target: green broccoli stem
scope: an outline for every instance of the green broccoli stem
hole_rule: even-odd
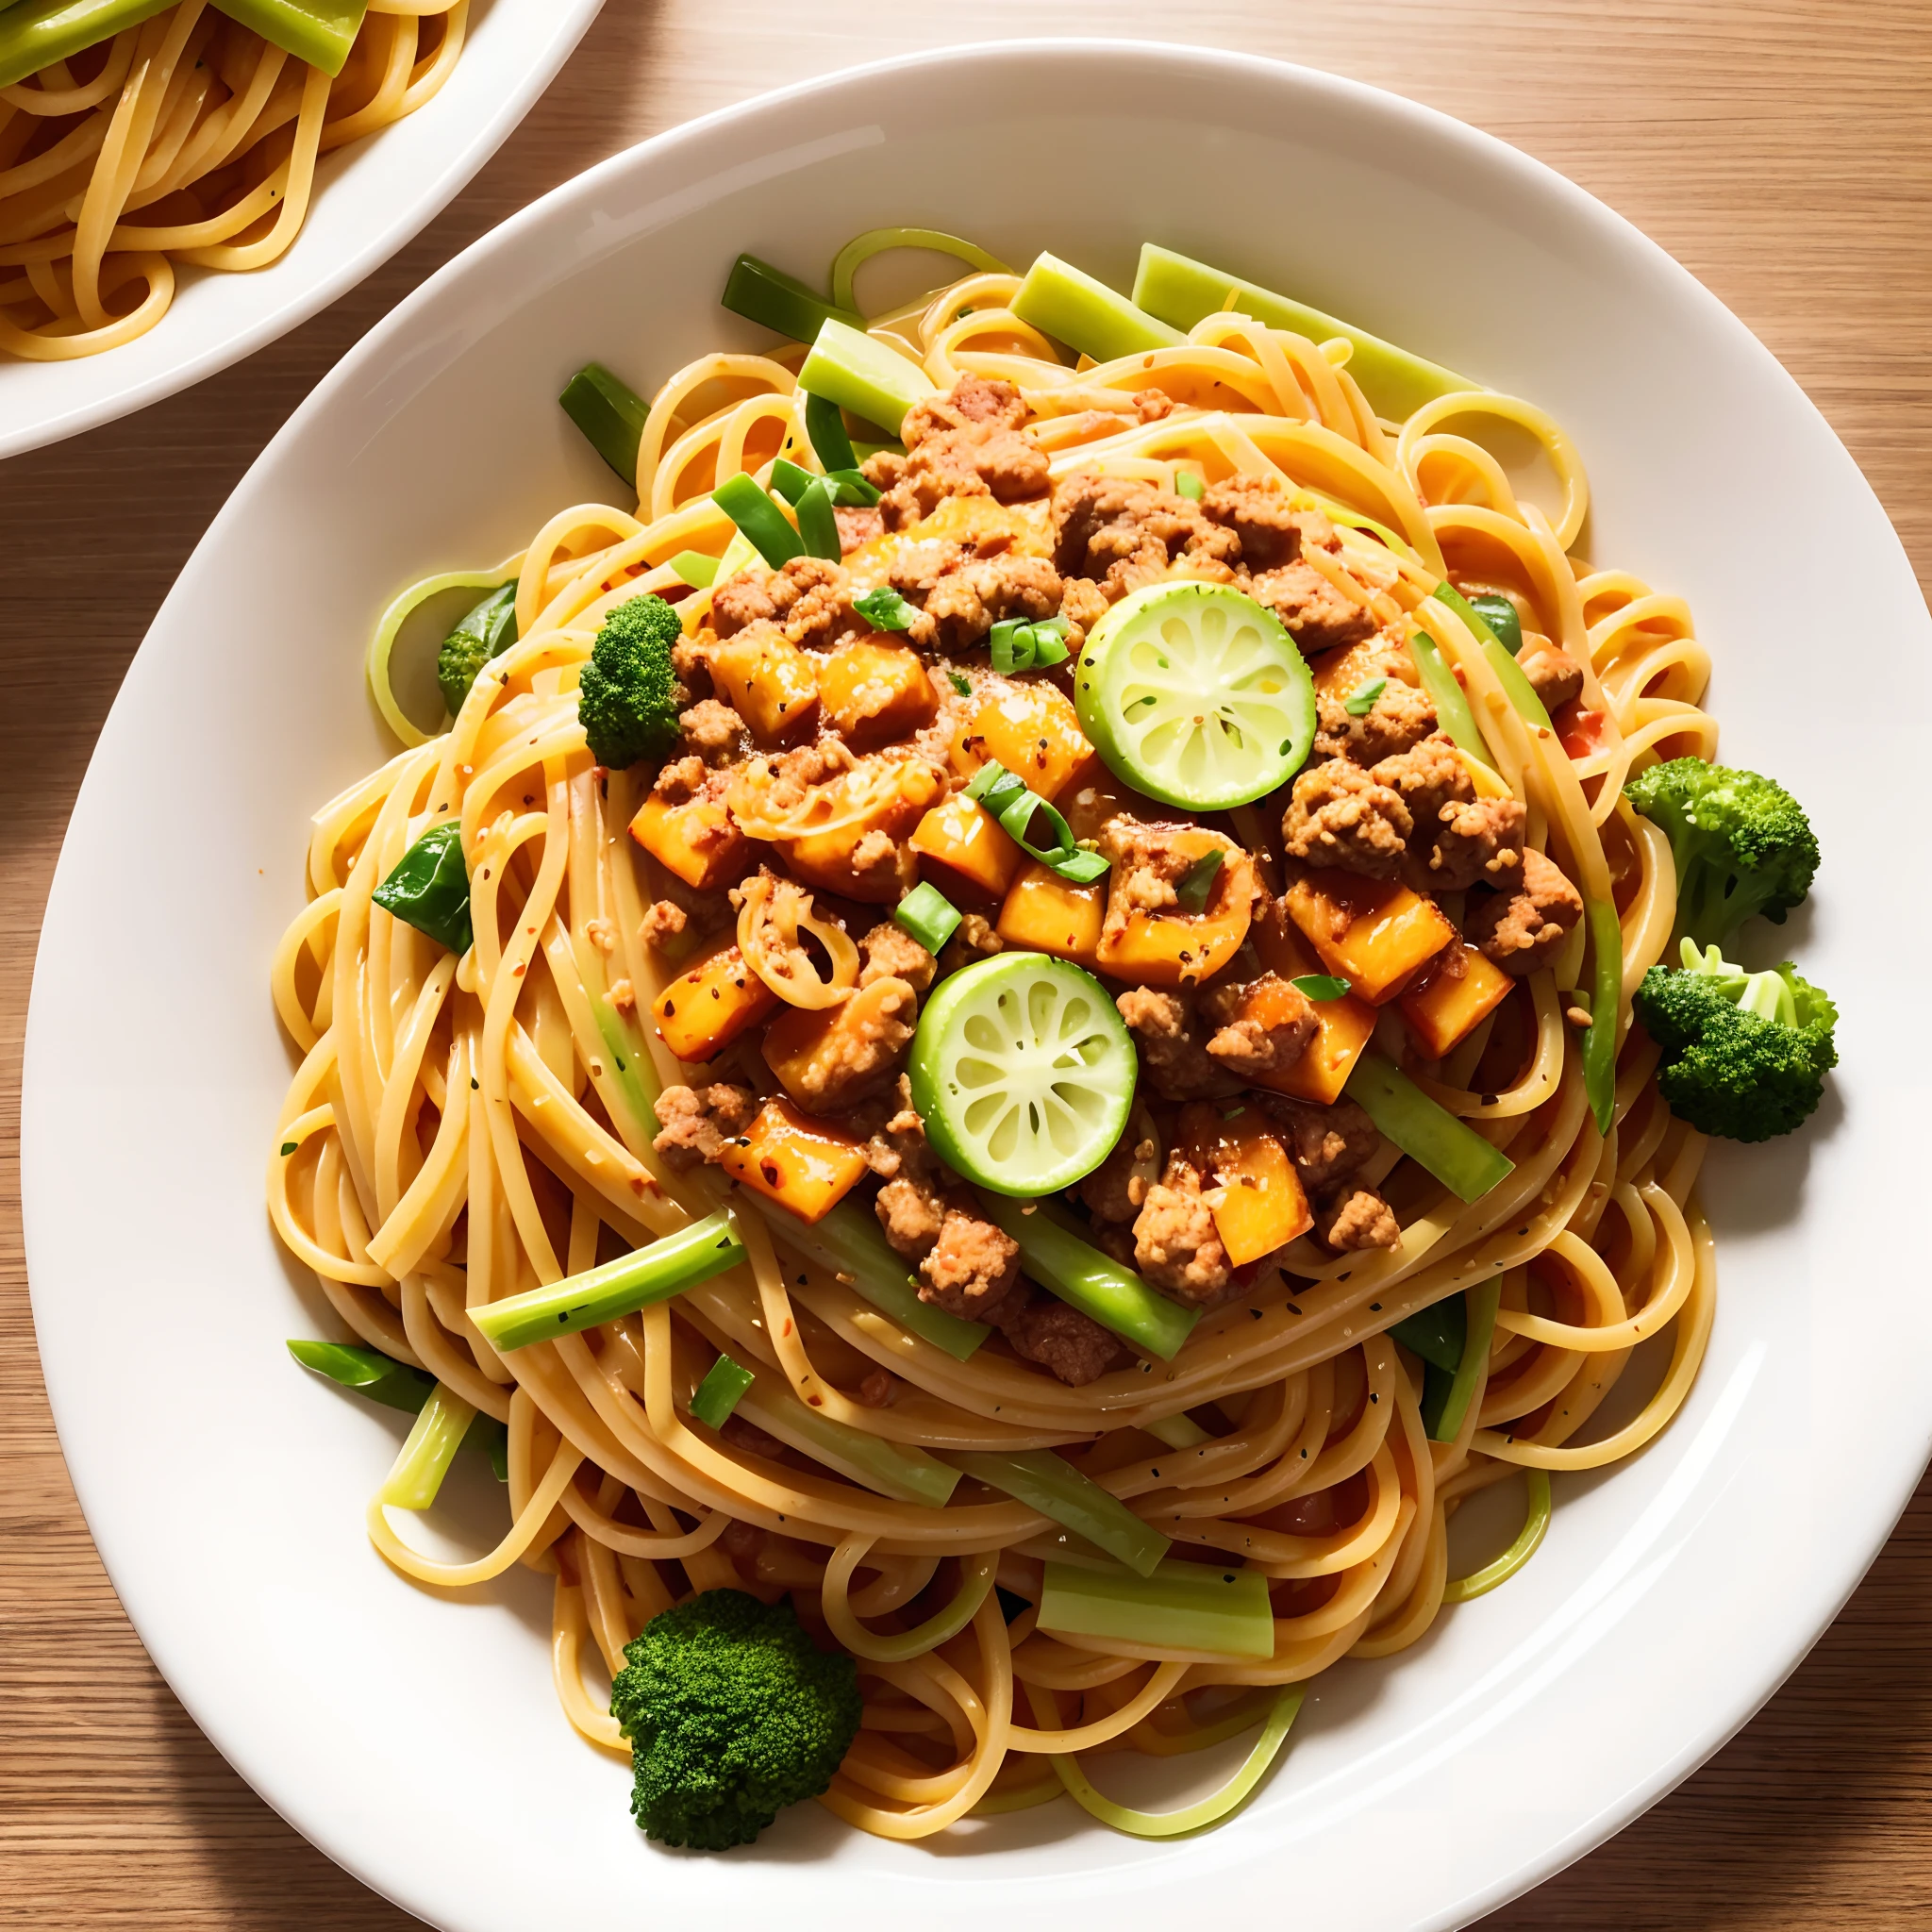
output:
[[[1157,318],[1093,276],[1044,252],[1032,264],[1010,306],[1013,314],[1045,334],[1103,364],[1129,356],[1183,345],[1188,339],[1182,331]]]
[[[1038,1624],[1041,1630],[1238,1657],[1273,1657],[1275,1646],[1274,1622],[1265,1574],[1231,1565],[1162,1561],[1151,1574],[1120,1574],[1059,1561],[1046,1562]]]
[[[466,1437],[477,1413],[472,1405],[439,1382],[425,1400],[376,1499],[380,1505],[421,1511],[433,1505],[454,1457]]]
[[[1142,1352],[1170,1362],[1180,1350],[1201,1316],[1199,1308],[1185,1308],[1162,1296],[1139,1276],[1090,1244],[1061,1220],[1054,1208],[981,1191],[978,1197],[990,1219],[1019,1245],[1024,1272],[1045,1289]]]
[[[1547,710],[1524,671],[1483,617],[1446,579],[1432,595],[1454,611],[1473,633],[1490,668],[1493,671],[1515,709],[1528,721],[1549,730],[1555,729]]]
[[[559,1281],[470,1310],[471,1321],[501,1354],[593,1327],[674,1297],[742,1261],[746,1252],[728,1209],[718,1211],[626,1256]]]
[[[1410,647],[1425,689],[1434,705],[1440,725],[1458,747],[1494,770],[1495,760],[1483,737],[1466,695],[1432,638],[1419,631],[1411,637]]]
[[[798,377],[803,390],[883,427],[897,438],[906,414],[912,405],[936,393],[935,386],[917,362],[835,317],[821,326]]]
[[[1515,1168],[1508,1157],[1466,1124],[1430,1099],[1386,1057],[1371,1048],[1359,1055],[1344,1091],[1368,1112],[1377,1130],[1464,1202],[1474,1202],[1497,1185]]]
[[[1592,897],[1586,900],[1586,917],[1593,953],[1591,1023],[1583,1041],[1583,1067],[1586,1095],[1600,1134],[1607,1136],[1614,1120],[1617,1071],[1617,1033],[1623,984],[1623,941],[1621,924],[1614,904]]]
[[[1485,1377],[1500,1304],[1501,1279],[1497,1277],[1468,1290],[1462,1298],[1466,1311],[1465,1336],[1459,1359],[1453,1374],[1430,1363],[1425,1374],[1423,1420],[1427,1436],[1435,1441],[1453,1441],[1461,1428],[1479,1380]]]
[[[1151,1576],[1171,1547],[1171,1541],[1104,1488],[1051,1450],[1025,1451],[958,1451],[947,1458],[969,1475],[1015,1498],[1123,1563],[1141,1577]]]

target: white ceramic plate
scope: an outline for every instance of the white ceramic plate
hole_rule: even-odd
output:
[[[1322,75],[1176,47],[1040,43],[950,51],[816,82],[679,129],[587,174],[478,242],[369,335],[300,409],[237,491],[181,576],[128,675],[79,799],[47,913],[26,1044],[24,1179],[35,1316],[65,1451],[107,1566],[158,1666],[218,1746],[274,1806],[363,1880],[450,1932],[709,1920],[966,1925],[1167,1927],[1188,1909],[1380,1932],[1461,1924],[1584,1853],[1690,1772],[1766,1699],[1838,1610],[1907,1499],[1932,1435],[1932,1302],[1891,1205],[1924,1193],[1924,1056],[1900,1049],[1889,962],[1926,951],[1925,869],[1866,826],[1917,824],[1929,625],[1904,555],[1847,454],[1768,353],[1664,254],[1581,192],[1506,146],[1414,105]],[[1579,441],[1597,489],[1591,549],[1688,596],[1714,652],[1726,755],[1790,779],[1813,809],[1827,859],[1814,903],[1786,932],[1844,1011],[1834,1095],[1807,1133],[1762,1150],[1719,1149],[1707,1188],[1721,1240],[1722,1307],[1704,1375],[1674,1426],[1637,1461],[1596,1478],[1561,1478],[1547,1546],[1506,1591],[1445,1615],[1417,1650],[1322,1678],[1278,1773],[1244,1815],[1206,1840],[1152,1846],[1108,1834],[1061,1805],[908,1848],[850,1833],[811,1806],[723,1861],[659,1852],[627,1823],[625,1772],[578,1742],[553,1704],[541,1580],[443,1603],[393,1577],[363,1541],[361,1507],[390,1459],[400,1421],[304,1379],[281,1352],[285,1335],[331,1330],[272,1241],[259,1196],[271,1124],[291,1065],[265,989],[272,943],[297,906],[308,813],[387,753],[360,683],[362,639],[400,582],[507,554],[555,508],[610,485],[552,401],[570,368],[594,355],[648,387],[706,344],[754,338],[714,307],[731,256],[745,247],[809,275],[858,229],[896,219],[969,232],[1017,262],[1047,245],[1121,284],[1148,236],[1282,287],[1553,409]],[[1850,650],[1886,679],[1856,686],[1857,727],[1822,732],[1822,684]]]
[[[322,158],[308,219],[294,244],[275,265],[250,275],[179,269],[175,300],[159,325],[123,348],[73,361],[36,364],[0,356],[0,459],[85,431],[153,404],[228,366],[298,325],[360,281],[425,227],[478,172],[549,84],[596,15],[604,0],[475,0],[465,48],[449,81],[422,109],[375,136]]]

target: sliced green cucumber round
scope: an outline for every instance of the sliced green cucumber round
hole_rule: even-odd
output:
[[[1131,1040],[1111,999],[1095,977],[1076,965],[1042,955],[1016,952],[979,961],[942,980],[924,1007],[908,1066],[912,1098],[933,1149],[957,1174],[997,1193],[1032,1199],[1064,1188],[1102,1164],[1122,1135],[1131,1108],[1138,1064]]]
[[[1229,585],[1166,580],[1134,592],[1108,612],[1091,632],[1077,665],[1075,703],[1082,727],[1114,774],[1153,798],[1195,810],[1224,809],[1253,801],[1284,785],[1307,758],[1317,726],[1317,708],[1309,671],[1292,639],[1273,612]]]

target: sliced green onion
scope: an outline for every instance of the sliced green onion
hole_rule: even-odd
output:
[[[1151,1576],[1171,1547],[1171,1541],[1137,1516],[1127,1506],[1054,1452],[1044,1449],[1020,1452],[991,1451],[953,1452],[950,1459],[967,1474],[1015,1498],[1123,1562],[1139,1576]]]
[[[1031,858],[1073,883],[1089,883],[1108,873],[1110,863],[1098,853],[1076,845],[1069,824],[1054,806],[1032,791],[996,760],[988,760],[966,789],[966,795],[977,802]],[[1029,829],[1035,817],[1043,815],[1055,838],[1052,846],[1034,843]]]
[[[842,549],[830,492],[825,478],[813,477],[797,500],[796,508],[799,535],[808,555],[836,562],[841,559]]]
[[[768,565],[776,570],[807,551],[804,540],[769,496],[748,475],[741,474],[726,479],[712,491],[713,501],[724,510]]]
[[[604,365],[591,361],[571,378],[559,397],[560,406],[605,462],[626,485],[635,490],[641,441],[648,415],[648,404]]]
[[[1462,1293],[1453,1293],[1394,1324],[1389,1332],[1428,1363],[1452,1375],[1462,1359],[1468,1334],[1466,1305]]]
[[[1485,1377],[1500,1303],[1501,1284],[1499,1276],[1465,1291],[1466,1331],[1460,1357],[1453,1374],[1430,1363],[1426,1371],[1422,1418],[1429,1439],[1438,1441],[1453,1441],[1460,1430],[1478,1382]]]
[[[802,1402],[773,1374],[758,1374],[738,1403],[746,1418],[782,1442],[876,1493],[937,1508],[943,1507],[958,1482],[960,1471],[914,1446],[891,1442],[839,1422]]]
[[[957,1317],[919,1298],[917,1280],[888,1243],[874,1216],[848,1201],[841,1202],[816,1223],[808,1225],[764,1197],[747,1194],[745,1198],[761,1212],[782,1242],[835,1275],[874,1307],[910,1332],[961,1361],[969,1359],[992,1332],[987,1326]]]
[[[449,819],[423,833],[372,893],[373,901],[396,918],[421,931],[459,956],[469,951],[474,941],[469,879],[462,849],[460,821]]]
[[[874,256],[899,248],[921,249],[952,257],[981,273],[1010,274],[1010,270],[1000,260],[974,243],[945,232],[917,227],[890,226],[868,230],[849,241],[834,258],[829,275],[833,303],[845,310],[854,308],[854,283],[858,268]]]
[[[1057,1209],[982,1192],[979,1197],[989,1215],[1020,1247],[1024,1270],[1031,1279],[1141,1350],[1164,1361],[1173,1361],[1201,1316],[1198,1308],[1186,1308],[1161,1295],[1138,1275],[1096,1249],[1057,1218]]]
[[[890,587],[880,586],[854,599],[853,608],[877,631],[903,632],[909,628],[917,613],[914,607]]]
[[[1427,1097],[1387,1057],[1371,1049],[1360,1054],[1345,1086],[1346,1093],[1363,1107],[1380,1132],[1464,1202],[1474,1202],[1491,1191],[1515,1168],[1512,1160],[1475,1130]]]
[[[857,471],[858,459],[844,425],[842,413],[837,405],[824,396],[808,392],[805,414],[808,435],[816,455],[825,472]]]
[[[910,406],[936,393],[935,387],[918,363],[836,317],[826,321],[812,339],[814,344],[799,374],[799,387],[897,435]]]
[[[1388,681],[1385,675],[1362,682],[1344,703],[1344,709],[1349,716],[1358,718],[1367,716],[1386,689]]]
[[[1297,1684],[1286,1687],[1275,1699],[1258,1739],[1243,1764],[1219,1790],[1191,1806],[1167,1813],[1148,1813],[1119,1805],[1099,1793],[1087,1778],[1074,1756],[1054,1756],[1049,1760],[1068,1795],[1097,1820],[1127,1835],[1154,1839],[1174,1838],[1216,1824],[1237,1809],[1256,1789],[1280,1751],[1304,1698],[1305,1687]]]
[[[892,915],[896,924],[936,958],[961,923],[962,915],[938,889],[928,882],[922,882],[898,904]]]
[[[722,1353],[691,1396],[690,1407],[692,1416],[713,1429],[721,1428],[736,1408],[741,1397],[757,1379],[755,1374]]]
[[[745,1249],[727,1212],[721,1210],[619,1258],[552,1284],[470,1309],[471,1320],[498,1351],[504,1353],[591,1328],[672,1298],[730,1268],[744,1257]]]
[[[771,491],[795,508],[806,491],[815,479],[813,474],[781,458],[774,461],[771,481]]]
[[[1168,1447],[1180,1451],[1195,1447],[1211,1440],[1209,1433],[1183,1411],[1158,1421],[1140,1424],[1140,1427]]]
[[[1061,616],[1039,622],[1017,619],[1003,620],[992,626],[988,641],[992,668],[1005,675],[1063,662],[1070,655],[1064,641],[1068,621]]]
[[[1103,282],[1050,254],[1042,253],[1033,263],[1009,307],[1015,316],[1100,364],[1141,353],[1184,345],[1185,333],[1158,319]]]
[[[1410,639],[1410,649],[1436,710],[1439,724],[1458,747],[1494,770],[1495,762],[1481,733],[1465,692],[1433,640],[1420,631]]]
[[[1496,594],[1482,594],[1468,600],[1471,608],[1477,614],[1511,658],[1520,658],[1523,642],[1523,634],[1520,615],[1514,604],[1507,597]]]
[[[760,553],[741,529],[735,527],[724,551],[719,559],[713,585],[723,585],[745,569],[761,561]]]
[[[295,1361],[368,1399],[410,1414],[418,1414],[437,1386],[434,1377],[369,1347],[292,1339],[286,1344]],[[463,1445],[488,1456],[498,1480],[508,1480],[506,1424],[478,1410],[463,1440]]]
[[[1514,708],[1521,715],[1546,729],[1554,729],[1546,708],[1516,660],[1478,611],[1446,580],[1432,594],[1460,617],[1470,629]]]
[[[1614,1119],[1617,1073],[1616,1033],[1623,977],[1623,943],[1621,924],[1614,904],[1592,897],[1586,899],[1586,917],[1592,949],[1594,988],[1591,1003],[1592,1018],[1583,1042],[1583,1067],[1586,1093],[1600,1133],[1607,1137]]]
[[[174,0],[13,0],[0,7],[0,86],[15,85],[58,60],[64,60],[146,20],[174,4]]]
[[[1187,500],[1201,501],[1205,494],[1205,482],[1201,475],[1191,470],[1176,471],[1174,482],[1174,494]]]
[[[220,10],[292,56],[334,78],[341,73],[367,10],[368,0],[224,0]]]
[[[1347,369],[1373,408],[1383,416],[1400,422],[1434,397],[1482,387],[1469,379],[1325,313],[1149,242],[1142,247],[1133,292],[1137,305],[1179,329],[1190,329],[1209,313],[1232,308],[1272,327],[1286,329],[1318,342],[1340,336],[1353,344]]]
[[[799,342],[812,342],[829,318],[860,329],[864,320],[856,313],[826,302],[804,282],[747,253],[737,257],[721,298],[722,307]]]
[[[970,697],[973,693],[973,687],[971,681],[959,672],[949,667],[947,671],[947,675],[955,693],[962,697]]]
[[[848,507],[868,507],[878,502],[881,492],[855,468],[827,472],[821,477],[781,458],[774,462],[772,483],[774,491],[796,508],[814,482],[822,484],[834,504]]]
[[[1184,911],[1193,915],[1203,913],[1224,861],[1224,853],[1218,847],[1200,855],[1174,888],[1177,901]]]
[[[426,1509],[433,1504],[453,1459],[477,1413],[473,1406],[439,1382],[425,1400],[376,1499],[380,1504],[415,1510]]]
[[[1274,1623],[1266,1577],[1260,1571],[1169,1559],[1161,1561],[1152,1574],[1103,1572],[1050,1559],[1046,1564],[1038,1624],[1043,1630],[1245,1658],[1273,1657],[1275,1646]]]
[[[1317,1003],[1330,1002],[1346,996],[1351,991],[1350,983],[1346,979],[1325,974],[1305,974],[1294,977],[1290,983],[1308,1000]]]
[[[1552,1493],[1548,1471],[1531,1467],[1524,1472],[1527,1481],[1527,1507],[1524,1527],[1507,1550],[1489,1564],[1464,1577],[1447,1581],[1442,1596],[1445,1603],[1463,1603],[1491,1591],[1521,1570],[1540,1547],[1549,1528],[1552,1513]]]
[[[686,550],[669,558],[669,566],[684,583],[697,589],[710,588],[718,581],[722,559],[697,552]]]

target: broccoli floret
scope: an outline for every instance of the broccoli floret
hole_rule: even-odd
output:
[[[591,753],[600,764],[615,769],[665,756],[676,742],[678,689],[673,664],[672,648],[682,633],[675,608],[654,593],[643,593],[613,608],[599,630],[591,659],[581,673],[579,713]]]
[[[1745,919],[1757,912],[1777,924],[1807,896],[1819,864],[1819,846],[1804,809],[1790,794],[1774,781],[1751,772],[1712,765],[1688,756],[1652,767],[1627,782],[1624,792],[1636,809],[1657,824],[1669,838],[1676,863],[1678,905],[1676,934],[1705,944],[1722,943]]]
[[[754,1840],[782,1807],[824,1792],[858,1731],[862,1710],[855,1661],[848,1654],[820,1652],[784,1599],[769,1607],[742,1591],[717,1588],[655,1617],[625,1649],[626,1666],[613,1681],[612,1713],[634,1746],[633,1817],[649,1837],[672,1845],[716,1851]]]
[[[1633,997],[1635,1013],[1663,1053],[1657,1074],[1659,1091],[1673,1113],[1707,1134],[1755,1142],[1790,1132],[1813,1112],[1822,1099],[1824,1075],[1835,1063],[1835,1008],[1824,992],[1799,976],[1788,962],[1771,971],[1750,974],[1724,960],[1715,945],[1702,955],[1688,938],[1682,944],[1683,971],[1652,966]]]
[[[517,581],[513,579],[491,591],[465,614],[440,647],[437,663],[438,682],[451,718],[458,713],[484,664],[518,641],[516,612]]]

